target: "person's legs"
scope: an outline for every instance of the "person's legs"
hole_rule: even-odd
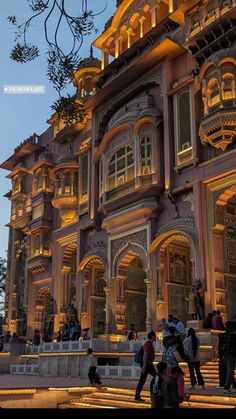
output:
[[[138,400],[142,397],[140,395],[144,384],[145,384],[148,374],[152,375],[154,377],[157,373],[155,368],[154,365],[148,365],[146,368],[144,373],[141,373],[139,381],[136,389],[135,398],[137,400]]]
[[[92,385],[94,384],[95,373],[96,371],[96,367],[90,367],[89,370],[88,374],[89,380]]]
[[[235,360],[234,356],[233,355],[229,355],[227,356],[223,356],[224,364],[226,365],[227,371],[225,383],[225,389],[230,389],[231,385],[233,384],[234,378]]]
[[[199,362],[195,362],[194,365],[195,370],[196,372],[198,385],[204,386],[204,380],[202,374],[200,370],[200,360]]]
[[[197,381],[196,383],[196,380],[194,372],[194,364],[191,362],[188,363],[188,364],[190,376],[191,387],[192,386],[196,385]]]
[[[135,395],[135,399],[138,400],[141,398],[141,392],[144,385],[146,381],[148,374],[148,368],[146,368],[144,373],[141,372],[140,378],[138,383],[137,386]]]
[[[226,379],[227,369],[225,364],[224,363],[222,358],[220,358],[219,361],[218,365],[219,371],[219,385],[220,387],[224,387]]]

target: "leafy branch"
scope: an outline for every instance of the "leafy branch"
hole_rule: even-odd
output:
[[[70,15],[66,7],[66,0],[27,0],[28,5],[33,13],[31,17],[22,23],[18,22],[16,16],[8,16],[8,21],[16,28],[15,35],[15,44],[10,54],[10,58],[19,63],[24,63],[32,61],[39,57],[40,53],[37,45],[33,45],[27,41],[27,36],[34,19],[40,16],[44,16],[43,25],[45,38],[47,46],[47,77],[57,91],[59,95],[58,103],[53,104],[52,109],[60,109],[60,115],[68,121],[75,121],[75,109],[77,106],[77,112],[81,114],[78,117],[79,120],[85,116],[85,111],[82,105],[78,106],[74,100],[74,105],[71,104],[75,96],[68,96],[63,99],[62,92],[72,80],[74,72],[76,71],[81,61],[79,55],[79,51],[83,43],[84,38],[94,32],[98,32],[94,25],[94,17],[102,13],[106,7],[100,12],[95,14],[89,9],[87,0],[81,0],[81,13],[76,16]],[[62,47],[59,40],[59,32],[63,25],[66,25],[69,29],[71,36],[69,43],[69,52],[65,52]],[[49,32],[49,28],[51,24],[49,20],[51,16],[56,16],[54,30]],[[67,28],[63,26],[63,31]]]

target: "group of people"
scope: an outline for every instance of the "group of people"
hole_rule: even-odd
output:
[[[144,401],[141,397],[141,392],[149,373],[153,378],[150,387],[151,400],[153,408],[165,407],[168,408],[177,408],[187,397],[185,390],[184,373],[179,364],[182,362],[187,362],[190,375],[191,389],[195,389],[196,383],[205,390],[205,383],[200,368],[200,364],[199,349],[200,345],[199,338],[196,336],[195,329],[189,328],[186,336],[184,324],[180,320],[169,314],[167,322],[164,318],[161,325],[163,333],[163,343],[164,349],[162,357],[162,361],[157,364],[156,369],[153,363],[155,359],[155,353],[153,343],[156,339],[156,333],[153,331],[148,334],[148,339],[143,346],[143,355],[140,363],[141,371],[140,378],[136,388],[135,399],[138,403]]]
[[[81,339],[90,339],[91,335],[90,334],[90,328],[86,328],[82,330],[79,321],[75,320],[64,324],[61,330],[60,330],[55,338],[58,342],[65,341],[75,341]],[[43,329],[42,335],[41,332],[37,329],[35,329],[32,343],[34,344],[32,345],[40,345],[41,343],[48,342],[52,342],[53,338],[53,334],[48,331],[47,329]]]
[[[21,340],[20,337],[14,332],[11,336],[11,332],[9,331],[4,335],[6,336],[2,335],[0,338],[0,352],[3,352],[5,342],[6,343],[10,343],[12,344],[21,343]]]

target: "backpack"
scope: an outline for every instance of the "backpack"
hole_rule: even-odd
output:
[[[144,354],[143,346],[141,346],[135,354],[134,361],[135,359],[135,362],[140,364],[141,362],[142,364],[143,358],[143,352]]]

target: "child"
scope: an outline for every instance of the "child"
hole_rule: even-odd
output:
[[[151,407],[155,409],[164,407],[164,402],[163,397],[162,386],[163,382],[166,378],[166,374],[167,364],[164,362],[159,362],[156,367],[157,371],[157,375],[151,380],[150,389]]]
[[[97,361],[96,357],[93,355],[93,351],[90,347],[87,351],[87,354],[89,358],[89,369],[88,374],[89,380],[91,385],[102,385],[100,377],[98,373],[96,373]]]
[[[164,402],[164,408],[180,408],[179,403],[181,403],[183,399],[179,397],[177,380],[183,373],[180,367],[176,366],[171,369],[171,374],[168,379],[164,380],[162,385],[162,389]]]

